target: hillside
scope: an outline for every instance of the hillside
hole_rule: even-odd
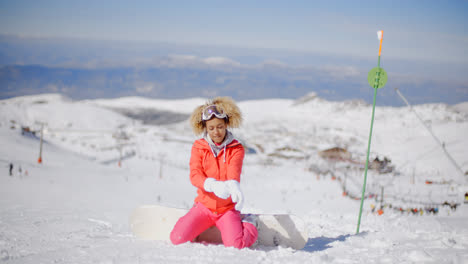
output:
[[[238,250],[221,246],[206,246],[198,244],[175,246],[165,242],[139,241],[132,237],[128,225],[128,217],[135,206],[155,203],[187,208],[192,205],[195,191],[188,178],[188,163],[191,145],[195,139],[184,117],[206,99],[160,100],[132,97],[115,99],[75,101],[56,94],[45,94],[0,100],[0,131],[2,172],[0,178],[0,259],[6,263],[160,263],[185,263],[189,261],[212,263],[395,263],[463,263],[468,257],[468,209],[463,196],[467,188],[467,179],[456,170],[417,118],[405,107],[377,107],[371,150],[371,159],[390,160],[385,166],[370,170],[360,234],[355,235],[360,195],[372,106],[358,101],[331,102],[315,96],[296,100],[290,99],[253,100],[238,102],[245,119],[243,127],[233,131],[250,150],[245,159],[241,186],[246,197],[245,212],[292,213],[304,218],[309,228],[309,241],[303,250],[296,251],[285,248],[259,248]],[[468,171],[468,114],[462,105],[427,104],[415,106],[415,110],[432,129],[464,172]],[[341,159],[324,159],[323,151],[332,148],[347,150]],[[40,128],[44,127],[43,164],[38,164]],[[164,123],[149,124],[144,120],[159,120],[165,115]],[[9,176],[8,166],[14,164],[13,175]],[[28,127],[32,132],[22,132],[20,127]],[[381,206],[383,215],[376,214]]]

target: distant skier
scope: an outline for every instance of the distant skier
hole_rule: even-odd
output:
[[[10,163],[9,166],[9,175],[12,176],[13,176],[13,163]]]
[[[256,221],[251,214],[241,219],[240,211],[242,207],[244,198],[240,188],[240,178],[245,151],[241,144],[227,128],[236,128],[240,126],[242,119],[241,112],[233,100],[227,97],[219,97],[196,108],[192,114],[190,120],[193,131],[198,135],[203,133],[203,138],[196,140],[192,146],[190,162],[190,179],[192,184],[198,188],[198,195],[195,199],[195,204],[186,215],[180,218],[173,229],[170,236],[172,243],[176,245],[192,241],[200,234],[211,226],[215,226],[220,230],[223,242],[226,247],[244,248],[253,245],[257,239],[258,233],[256,226]]]

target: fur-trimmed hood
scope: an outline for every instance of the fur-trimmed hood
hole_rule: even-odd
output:
[[[232,98],[228,97],[217,97],[208,101],[203,105],[196,107],[192,113],[190,119],[190,124],[194,133],[198,135],[202,134],[205,130],[205,125],[202,119],[202,113],[204,109],[208,106],[212,105],[216,105],[219,111],[222,111],[227,114],[228,118],[228,122],[227,124],[229,128],[237,128],[241,126],[242,120],[242,115],[240,110]]]

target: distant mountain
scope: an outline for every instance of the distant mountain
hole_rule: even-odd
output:
[[[373,91],[367,82],[367,73],[376,63],[368,58],[340,58],[330,55],[304,53],[287,51],[196,46],[192,45],[179,45],[109,41],[92,41],[88,40],[27,38],[0,35],[0,99],[43,93],[59,93],[75,99],[115,98],[125,96],[142,96],[150,98],[172,99],[194,97],[230,96],[238,100],[247,100],[269,98],[297,98],[312,92],[325,99],[337,101],[355,99],[371,103],[373,99]],[[454,68],[438,66],[420,63],[395,61],[390,58],[383,63],[390,78],[386,86],[378,91],[378,105],[400,106],[404,104],[394,90],[397,86],[412,104],[439,102],[453,104],[468,101],[468,83],[463,81],[448,79],[444,72],[458,71],[459,65]],[[430,69],[447,78],[441,79],[437,76],[430,78],[417,76],[422,72],[426,72]]]
[[[229,67],[225,65],[210,67],[186,67],[154,66],[142,68],[130,67],[122,67],[89,69],[79,68],[49,67],[38,65],[28,65],[24,66],[15,65],[0,67],[0,99],[8,98],[17,96],[44,93],[60,93],[75,99],[115,98],[125,96],[142,96],[150,98],[172,99],[194,97],[210,97],[222,95],[227,95],[239,100],[245,100],[269,98],[297,98],[314,91],[320,96],[328,100],[337,100],[359,99],[371,103],[373,93],[363,73],[337,78],[330,72],[315,68],[299,69],[283,68],[271,65],[264,65],[260,67]],[[402,85],[400,89],[410,101],[415,104],[433,102],[457,103],[468,100],[467,87],[463,86],[449,94],[440,88],[444,84],[433,82],[424,82],[419,84],[413,83],[408,91],[408,85]],[[388,85],[378,91],[378,104],[383,105],[403,105],[401,99],[397,97],[391,85]]]
[[[154,98],[166,98],[207,97],[221,95],[228,95],[240,100],[266,98],[296,98],[315,90],[319,93],[329,93],[328,97],[335,99],[344,99],[352,96],[359,97],[359,87],[365,85],[354,80],[350,80],[347,84],[347,89],[342,89],[343,85],[338,82],[330,82],[322,71],[293,72],[287,69],[281,69],[272,67],[250,68],[237,68],[215,67],[198,68],[192,67],[162,67],[134,68],[125,67],[101,69],[56,68],[34,65],[27,66],[7,66],[0,68],[2,89],[0,97],[4,98],[35,93],[61,93],[76,99],[101,98],[110,98],[136,95]],[[334,95],[328,91],[338,89],[343,91]]]

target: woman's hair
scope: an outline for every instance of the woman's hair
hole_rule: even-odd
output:
[[[203,105],[196,107],[192,113],[190,119],[190,124],[194,133],[197,135],[199,135],[203,133],[205,129],[205,123],[202,119],[202,113],[205,108],[211,105],[216,105],[217,110],[226,114],[229,118],[225,119],[228,127],[233,128],[237,128],[241,126],[242,120],[242,115],[240,110],[232,98],[228,97],[217,97],[208,101]]]

